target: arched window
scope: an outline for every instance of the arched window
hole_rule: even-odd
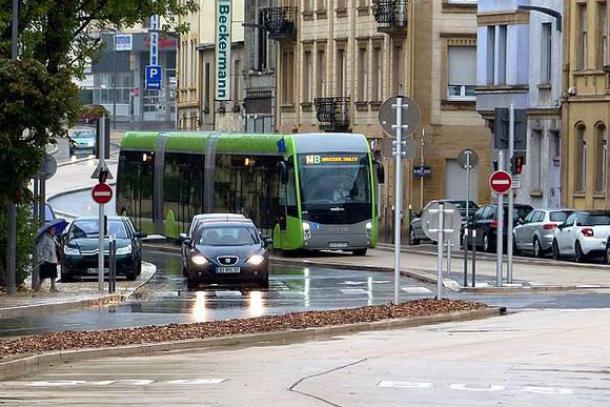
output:
[[[575,153],[576,151],[575,182],[575,192],[584,192],[586,189],[586,162],[587,156],[586,133],[586,126],[582,123],[578,123],[576,126]]]
[[[595,187],[595,192],[602,192],[606,190],[608,160],[607,129],[605,124],[601,122],[598,122],[595,127],[596,152],[595,171],[594,175],[596,180]]]

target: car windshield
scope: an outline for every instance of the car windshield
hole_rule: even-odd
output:
[[[95,133],[91,130],[75,130],[71,132],[71,137],[75,139],[86,138],[93,138],[95,137]]]
[[[610,214],[592,214],[588,216],[587,221],[585,226],[593,226],[606,225],[610,225]]]
[[[199,241],[199,245],[220,246],[234,246],[253,245],[259,243],[258,232],[254,227],[248,226],[205,226],[201,231]]]
[[[571,213],[571,211],[554,211],[550,213],[549,217],[550,221],[555,222],[564,222]]]
[[[69,240],[76,239],[99,237],[99,225],[97,220],[83,220],[81,221],[76,221],[70,230]],[[107,231],[109,236],[114,236],[117,238],[122,239],[127,238],[127,234],[124,223],[118,220],[111,220],[108,222]]]

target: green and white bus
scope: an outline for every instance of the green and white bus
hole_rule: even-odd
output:
[[[129,216],[140,230],[148,234],[160,234],[176,240],[181,232],[186,232],[193,215],[201,213],[241,213],[252,219],[265,235],[272,236],[274,249],[288,251],[302,249],[314,250],[343,249],[362,255],[377,243],[377,182],[383,182],[383,167],[373,159],[367,140],[363,135],[331,133],[278,135],[274,134],[229,134],[213,132],[127,132],[122,139],[117,178],[117,213]]]

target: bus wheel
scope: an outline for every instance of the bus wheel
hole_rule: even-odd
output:
[[[353,255],[358,256],[365,256],[367,252],[367,248],[363,248],[365,249],[359,249],[353,250]]]

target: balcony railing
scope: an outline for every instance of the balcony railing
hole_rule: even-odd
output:
[[[315,98],[314,102],[316,109],[316,117],[320,124],[320,129],[329,132],[344,132],[349,131],[350,124],[349,115],[349,97],[329,97],[327,98]]]
[[[264,28],[269,34],[269,38],[275,40],[291,40],[296,38],[296,24],[297,8],[290,6],[283,6],[281,7],[269,7],[261,9],[262,19]]]
[[[390,33],[403,33],[404,29],[407,25],[407,18],[408,0],[373,0],[373,7],[375,19],[378,24],[377,28],[379,32]]]

